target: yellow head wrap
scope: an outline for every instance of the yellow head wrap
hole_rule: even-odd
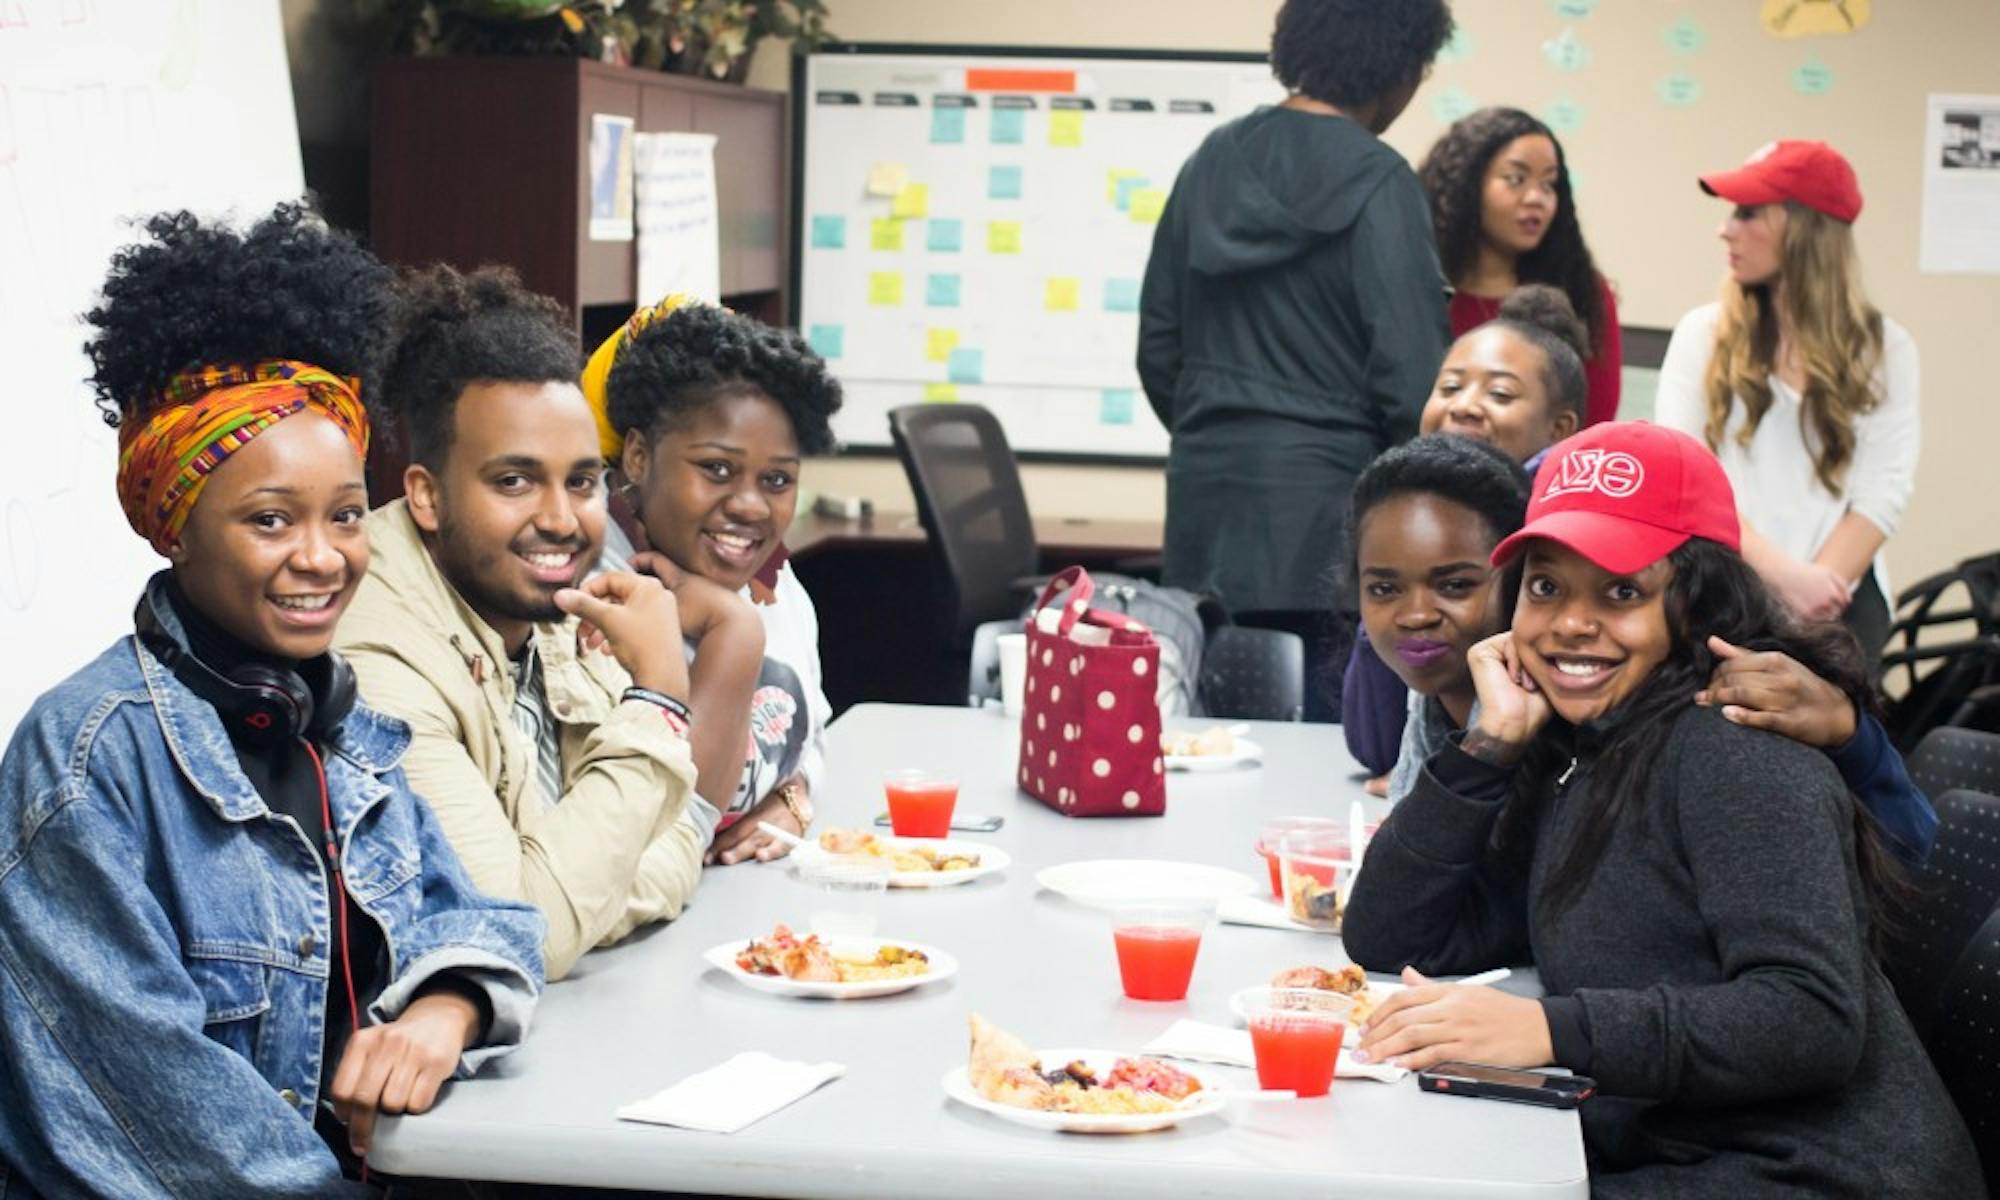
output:
[[[608,408],[608,379],[620,349],[628,338],[636,335],[655,321],[685,305],[700,302],[695,297],[682,293],[675,293],[652,305],[640,308],[593,352],[586,364],[580,380],[580,387],[595,419],[599,435],[601,453],[607,462],[616,464],[622,452],[623,432],[613,427]]]

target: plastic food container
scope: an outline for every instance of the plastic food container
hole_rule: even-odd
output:
[[[1338,931],[1356,866],[1347,829],[1337,827],[1294,830],[1279,837],[1277,858],[1284,904],[1291,917],[1315,928]]]

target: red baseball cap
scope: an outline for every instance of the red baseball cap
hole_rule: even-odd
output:
[[[1547,538],[1572,549],[1607,571],[1624,576],[1645,569],[1696,535],[1740,551],[1740,526],[1731,485],[1716,458],[1702,443],[1684,433],[1642,421],[1599,423],[1551,447],[1537,472],[1523,527],[1499,543],[1490,557],[1494,567],[1511,560],[1531,538]]]
[[[1738,169],[1699,176],[1699,183],[1705,192],[1741,205],[1758,205],[1794,200],[1845,223],[1852,223],[1862,211],[1863,200],[1854,169],[1840,153],[1821,141],[1781,140],[1761,146]]]

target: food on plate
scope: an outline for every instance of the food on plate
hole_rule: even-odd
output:
[[[1302,871],[1289,871],[1287,875],[1284,889],[1291,915],[1299,920],[1323,924],[1339,922],[1344,912],[1344,904],[1336,886]]]
[[[1170,1111],[1203,1087],[1198,1079],[1160,1060],[1148,1057],[1118,1058],[1102,1077],[1086,1063],[1072,1062],[1045,1072],[1037,1056],[1018,1038],[974,1014],[970,1017],[971,1041],[967,1078],[980,1094],[995,1103],[1036,1110],[1082,1114],[1119,1115]]]
[[[837,955],[815,934],[800,940],[785,924],[778,924],[771,935],[751,940],[734,960],[738,968],[753,974],[783,977],[802,982],[843,983],[871,982],[922,975],[929,971],[928,958],[921,951],[891,944],[880,945],[870,957],[856,958]]]
[[[821,849],[833,854],[860,854],[889,858],[896,872],[941,872],[973,869],[980,865],[980,856],[962,851],[946,852],[930,847],[908,847],[886,842],[870,832],[853,830],[832,829],[822,833],[818,839]]]
[[[1197,732],[1184,730],[1163,731],[1160,738],[1162,754],[1171,757],[1219,757],[1234,754],[1237,747],[1235,735],[1228,726],[1213,726]]]
[[[1276,988],[1304,988],[1333,992],[1354,997],[1348,1015],[1348,1023],[1357,1026],[1364,1024],[1376,1003],[1369,993],[1368,979],[1362,968],[1355,964],[1349,963],[1338,969],[1332,970],[1315,966],[1305,966],[1288,969],[1273,976],[1269,986]]]

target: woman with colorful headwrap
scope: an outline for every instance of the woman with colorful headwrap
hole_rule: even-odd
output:
[[[477,894],[399,766],[409,729],[356,703],[352,674],[329,649],[334,627],[366,568],[364,460],[370,428],[361,400],[393,315],[386,268],[304,209],[284,205],[243,234],[175,213],[150,220],[146,240],[115,255],[88,347],[100,406],[119,433],[118,496],[130,524],[171,566],[150,580],[135,610],[135,631],[36,701],[0,760],[0,1056],[0,1176],[47,1195],[329,1195],[359,1173],[377,1115],[428,1109],[442,1084],[519,1041],[541,984],[539,913]]]
[[[817,619],[810,597],[786,563],[782,540],[795,514],[803,456],[832,448],[831,417],[841,403],[840,389],[823,362],[797,336],[723,309],[674,296],[639,312],[592,355],[581,384],[597,415],[604,453],[625,478],[623,517],[608,531],[605,564],[627,559],[639,570],[700,576],[744,598],[764,624],[764,654],[744,724],[723,734],[742,748],[740,775],[731,775],[725,795],[705,785],[701,794],[723,811],[709,862],[778,858],[786,848],[759,828],[762,821],[803,833],[812,821],[811,798],[823,777],[822,733],[832,714],[821,685]]]

